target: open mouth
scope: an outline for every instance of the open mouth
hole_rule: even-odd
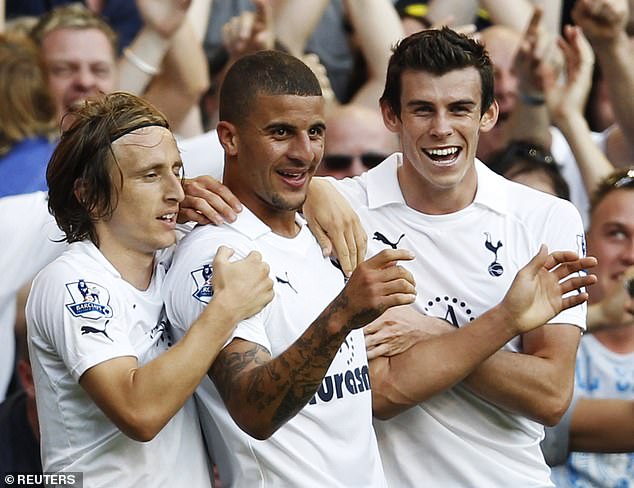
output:
[[[461,151],[461,148],[454,146],[449,147],[429,149],[423,149],[423,151],[427,157],[436,163],[444,165],[454,163]]]
[[[175,223],[176,221],[177,214],[175,213],[168,213],[156,218],[163,221],[164,221],[168,223]]]
[[[299,187],[303,186],[307,179],[308,171],[304,169],[286,169],[282,170],[278,170],[277,174],[281,176],[281,177],[287,185],[295,187]]]

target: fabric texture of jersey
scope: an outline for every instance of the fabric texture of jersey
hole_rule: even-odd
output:
[[[444,215],[425,215],[407,206],[398,182],[397,172],[402,156],[398,153],[360,177],[338,181],[331,180],[357,211],[368,235],[368,256],[387,248],[402,248],[414,251],[416,259],[401,264],[411,271],[417,283],[416,307],[419,312],[445,319],[459,327],[471,321],[498,303],[507,291],[515,275],[538,251],[541,243],[547,244],[549,251],[567,249],[585,254],[584,232],[579,214],[570,203],[504,179],[476,161],[478,187],[473,203],[458,212]],[[552,486],[539,444],[543,436],[543,426],[522,416],[506,412],[458,385],[386,421],[375,420],[375,428],[389,486],[488,487],[520,486],[525,487]],[[551,322],[585,326],[585,305],[562,313]],[[521,351],[520,339],[516,338],[504,347],[510,351]]]
[[[280,486],[323,487],[385,486],[371,415],[371,395],[366,354],[362,330],[356,330],[349,334],[336,355],[316,395],[303,409],[267,440],[261,441],[246,435],[232,420],[212,382],[207,379],[197,391],[197,399],[202,408],[200,414],[212,458],[218,465],[223,486],[250,487],[276,487]],[[297,222],[302,228],[295,238],[286,238],[276,234],[245,207],[234,223],[196,228],[179,243],[164,289],[167,314],[175,329],[186,329],[199,315],[211,298],[212,261],[218,247],[225,244],[235,250],[234,258],[241,258],[256,249],[270,266],[270,276],[274,283],[275,297],[260,313],[238,324],[232,336],[259,344],[276,357],[293,343],[342,289],[344,282],[342,273],[323,255],[315,238],[298,216]]]
[[[582,338],[576,361],[575,396],[581,398],[603,398],[629,400],[634,400],[634,353],[620,354],[609,350],[592,335],[588,334]],[[601,453],[571,452],[566,463],[553,468],[553,479],[557,487],[584,488],[625,488],[634,487],[634,453],[605,454]]]
[[[147,290],[140,291],[127,282],[91,242],[83,241],[71,244],[68,250],[36,276],[27,305],[27,318],[30,351],[40,423],[43,467],[45,472],[84,472],[84,486],[96,487],[183,486],[210,486],[210,478],[194,403],[191,399],[150,442],[136,442],[119,430],[95,404],[78,382],[84,372],[95,365],[114,358],[125,356],[136,356],[141,366],[167,350],[172,341],[162,311],[161,287],[171,255],[169,250],[157,254],[153,278]]]

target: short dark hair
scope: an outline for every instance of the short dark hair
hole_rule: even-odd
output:
[[[220,90],[219,113],[219,119],[234,123],[241,123],[249,113],[258,94],[275,95],[322,96],[322,91],[319,82],[311,69],[300,60],[288,54],[277,51],[261,51],[256,53],[242,57],[230,68],[225,77]]]
[[[591,202],[590,213],[592,214],[597,207],[606,196],[612,192],[617,190],[624,189],[634,190],[634,167],[630,167],[616,170],[600,182],[591,196]]]
[[[408,70],[427,72],[437,76],[441,76],[451,71],[472,67],[476,68],[480,75],[481,81],[481,115],[486,112],[494,100],[494,76],[492,63],[483,45],[446,27],[439,30],[424,30],[413,34],[397,43],[389,62],[384,91],[380,99],[381,103],[387,103],[395,114],[400,117],[401,109],[400,102],[402,73]]]
[[[117,205],[118,195],[112,181],[112,169],[118,166],[111,144],[120,137],[142,127],[153,126],[170,128],[165,116],[144,99],[125,92],[115,92],[96,99],[88,100],[72,108],[65,116],[61,126],[70,125],[63,133],[49,163],[46,176],[49,189],[49,210],[65,234],[68,242],[89,239],[98,245],[94,222],[111,216]],[[78,184],[81,189],[81,199],[75,194]]]
[[[559,166],[550,152],[542,146],[528,141],[524,141],[516,140],[511,142],[507,147],[493,154],[488,160],[487,164],[489,168],[501,175],[505,176],[510,173],[516,176],[537,172],[542,172],[549,178],[553,186],[556,196],[563,199],[570,200],[570,191],[569,186],[563,177]]]

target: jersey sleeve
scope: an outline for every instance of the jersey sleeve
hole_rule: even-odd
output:
[[[564,250],[574,251],[581,257],[586,255],[586,245],[584,228],[581,217],[578,211],[569,201],[558,200],[556,205],[551,208],[543,225],[544,233],[541,241],[548,246],[549,252]],[[556,323],[573,324],[585,331],[587,306],[585,303],[561,312],[548,323]],[[580,292],[574,291],[568,295]]]
[[[104,273],[69,268],[61,264],[55,263],[35,280],[27,303],[27,322],[29,326],[29,334],[34,346],[56,355],[61,359],[74,379],[78,381],[83,373],[93,366],[116,357],[129,356],[138,357],[129,338],[130,318],[126,312],[125,304],[114,287],[113,282],[104,277]]]
[[[171,324],[177,331],[177,335],[182,336],[197,319],[207,305],[213,298],[214,292],[212,284],[214,258],[219,247],[223,245],[234,250],[231,260],[233,261],[245,258],[250,252],[257,249],[250,240],[238,233],[217,229],[201,227],[194,230],[179,243],[163,288],[163,294],[167,315]],[[264,318],[268,313],[269,304],[260,312],[237,326],[228,342],[237,337],[257,343],[267,348],[271,347],[265,335]]]

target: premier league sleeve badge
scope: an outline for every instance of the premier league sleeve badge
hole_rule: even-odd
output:
[[[73,316],[86,319],[97,320],[112,317],[113,311],[109,304],[110,300],[110,294],[106,288],[94,282],[85,281],[83,278],[77,281],[65,284],[66,288],[72,299],[72,303],[64,304]]]

